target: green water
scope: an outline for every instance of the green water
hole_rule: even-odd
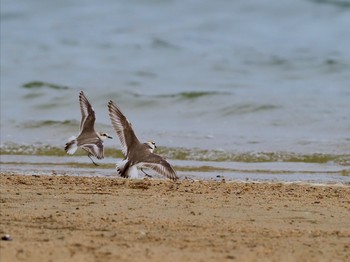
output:
[[[334,154],[300,154],[284,152],[261,152],[233,153],[215,150],[192,149],[180,148],[157,147],[157,153],[167,158],[177,160],[211,161],[214,162],[242,162],[249,163],[274,162],[317,163],[321,164],[331,162],[344,166],[350,166],[350,155],[342,154],[338,155]],[[39,145],[35,146],[29,145],[20,145],[13,143],[8,143],[1,146],[0,149],[2,155],[26,155],[49,156],[66,156],[66,152],[62,148],[49,145]],[[124,158],[124,157],[121,151],[113,148],[105,147],[105,156],[120,158]],[[79,156],[85,155],[84,151],[79,151],[75,154]]]
[[[182,179],[228,180],[298,182],[308,182],[325,184],[330,183],[338,183],[345,185],[350,185],[350,155],[314,154],[299,154],[283,152],[277,153],[262,152],[264,153],[249,152],[238,154],[214,150],[159,147],[155,152],[166,158],[173,166]],[[62,148],[49,145],[19,145],[12,142],[1,146],[1,173],[8,173],[28,175],[35,174],[49,174],[91,176],[118,176],[115,165],[124,158],[121,151],[113,148],[105,147],[105,159],[98,161],[98,166],[93,165],[84,151],[78,150],[74,156],[68,156]],[[156,175],[155,177],[164,178]]]

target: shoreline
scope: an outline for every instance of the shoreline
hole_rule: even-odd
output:
[[[310,186],[321,187],[331,187],[350,188],[350,182],[346,181],[328,181],[324,182],[304,180],[286,180],[258,179],[248,178],[244,179],[236,178],[229,178],[224,175],[218,175],[214,177],[199,177],[187,175],[178,177],[180,178],[174,183],[183,182],[188,182],[192,183],[196,182],[200,183],[205,182],[213,183],[254,184],[262,184],[271,185],[275,184],[288,185]],[[29,172],[4,171],[0,171],[0,176],[16,176],[49,177],[73,177],[91,179],[98,178],[102,179],[121,180],[125,180],[117,174],[113,175],[96,175],[95,173],[79,172],[83,174],[69,173],[68,172],[60,173],[53,170],[50,172],[44,172],[40,171],[36,172]],[[124,179],[136,182],[139,181],[165,181],[170,180],[163,176],[156,174],[157,176],[149,177],[151,178],[145,176],[134,179]]]
[[[12,175],[0,174],[1,236],[8,234],[12,237],[13,241],[0,241],[0,259],[6,261],[20,260],[29,261],[61,261],[65,260],[86,261],[158,261],[162,260],[189,261],[215,261],[219,260],[236,261],[330,261],[345,261],[350,259],[350,187],[343,185],[315,185],[309,184],[269,182],[222,182],[181,180],[177,182],[165,180],[129,180],[118,178],[37,175],[33,176]]]
[[[181,179],[187,178],[196,180],[217,181],[224,179],[227,181],[236,181],[284,183],[298,183],[331,185],[342,184],[346,186],[350,186],[350,170],[345,166],[331,164],[275,162],[258,162],[254,163],[238,162],[226,162],[184,161],[171,159],[169,161],[178,173]],[[115,163],[121,159],[105,158],[98,168],[91,164],[86,156],[68,156],[60,157],[46,156],[46,157],[35,155],[31,156],[25,155],[1,155],[1,164],[2,170],[0,173],[8,174],[29,175],[33,174],[40,175],[59,175],[82,176],[93,177],[95,176],[117,178],[118,176],[115,167]],[[153,178],[158,179],[163,179],[161,175],[153,173]]]

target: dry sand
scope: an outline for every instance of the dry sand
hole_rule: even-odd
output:
[[[350,187],[340,186],[321,186],[272,183],[253,183],[190,181],[173,182],[164,180],[139,180],[135,181],[121,179],[54,176],[22,176],[1,174],[1,224],[0,231],[1,235],[10,234],[13,241],[0,241],[0,261],[199,261],[350,261]]]

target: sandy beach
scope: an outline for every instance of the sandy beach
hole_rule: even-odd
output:
[[[9,233],[11,241],[1,240],[0,261],[7,261],[350,261],[350,187],[331,185],[324,186],[274,183],[253,183],[194,181],[136,180],[58,176],[24,176],[0,174],[1,186],[1,237]]]

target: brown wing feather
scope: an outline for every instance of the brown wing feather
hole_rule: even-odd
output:
[[[127,156],[130,150],[136,145],[140,144],[140,143],[135,134],[132,128],[131,124],[119,108],[113,101],[109,101],[108,106],[109,114],[113,128],[114,128],[120,140],[121,144],[122,150],[125,156]]]
[[[174,181],[178,179],[178,175],[177,177],[175,170],[172,167],[165,159],[158,155],[153,153],[151,153],[138,165],[141,167],[148,168],[153,170],[160,174],[165,176]]]
[[[84,132],[94,132],[94,128],[95,120],[96,120],[95,113],[90,103],[86,97],[83,91],[81,91],[79,95],[80,108],[82,117],[80,129],[81,133],[84,129]]]
[[[82,150],[83,149],[95,156],[98,159],[103,159],[104,157],[104,152],[102,140],[98,142],[93,144],[85,144],[82,146]]]

